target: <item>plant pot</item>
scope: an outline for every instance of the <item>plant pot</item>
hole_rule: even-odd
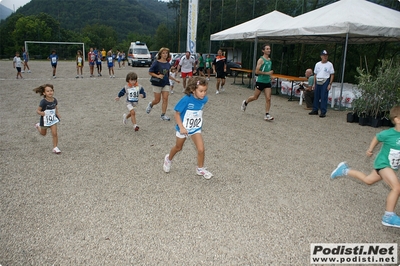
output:
[[[376,128],[381,126],[382,124],[382,119],[379,117],[373,117],[372,116],[371,121],[370,123],[371,127],[375,127]]]
[[[392,127],[395,125],[390,121],[392,120],[385,118],[387,117],[383,117],[381,120],[382,122],[382,126],[388,127]]]
[[[364,126],[365,126],[369,124],[369,117],[359,117],[359,125]]]
[[[382,126],[387,126],[385,127],[390,126],[391,121],[388,119],[384,117],[385,118],[380,119],[382,120]]]
[[[350,113],[347,113],[347,122],[350,123],[355,123],[359,122],[359,118],[357,114],[352,112],[348,112]]]

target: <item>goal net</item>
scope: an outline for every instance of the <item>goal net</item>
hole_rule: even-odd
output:
[[[85,47],[84,43],[74,42],[56,42],[28,41],[24,42],[25,51],[29,52],[29,56],[32,60],[33,58],[38,59],[46,59],[51,54],[52,50],[55,50],[60,60],[73,60],[76,58],[76,54],[78,50],[82,50],[84,61],[85,59]]]

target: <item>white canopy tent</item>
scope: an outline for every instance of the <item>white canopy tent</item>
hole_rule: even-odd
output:
[[[255,66],[257,52],[257,44],[258,40],[257,33],[258,31],[275,29],[279,29],[295,18],[275,10],[271,12],[251,20],[235,26],[217,33],[210,35],[210,41],[232,40],[254,41],[253,70]],[[254,79],[254,72],[253,77]]]
[[[365,0],[342,0],[308,12],[278,25],[257,30],[251,37],[256,42],[264,39],[270,42],[301,43],[329,43],[331,42],[344,44],[342,74],[341,76],[342,92],[343,86],[347,47],[348,43],[356,43],[361,44],[368,43],[392,41],[400,41],[400,12]],[[233,34],[224,36],[225,40],[233,40],[236,35]],[[220,40],[215,38],[222,32],[211,35],[211,40]]]
[[[270,29],[261,29],[257,31],[257,36],[275,41],[283,41],[297,43],[317,43],[342,42],[347,38],[349,43],[368,43],[388,41],[400,41],[400,12],[365,0],[341,0],[298,16],[278,29],[274,28]]]
[[[341,78],[341,90],[340,97],[342,96],[347,49],[348,43],[357,43],[362,44],[367,43],[391,41],[400,41],[400,12],[365,0],[342,0],[320,8],[296,17],[290,22],[280,29],[264,30],[259,30],[256,35],[266,37],[271,40],[285,40],[289,42],[304,43],[313,43],[344,42],[344,49]]]
[[[278,29],[285,25],[294,18],[290,16],[275,10],[269,13],[251,20],[235,26],[217,33],[211,35],[210,39],[213,41],[228,40],[246,40],[250,41],[254,40],[257,36],[257,31],[265,30]]]

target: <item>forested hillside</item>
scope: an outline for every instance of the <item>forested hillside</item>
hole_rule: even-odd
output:
[[[33,0],[18,10],[18,13],[26,16],[35,15],[44,12],[57,20],[62,28],[74,31],[81,31],[85,26],[99,24],[111,27],[117,32],[119,40],[125,39],[127,34],[131,32],[142,34],[154,35],[157,28],[162,22],[166,23],[168,15],[172,17],[172,11],[168,9],[167,4],[156,0],[65,0],[61,1],[47,0]]]

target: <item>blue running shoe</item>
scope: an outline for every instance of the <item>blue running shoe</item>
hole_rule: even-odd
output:
[[[400,217],[398,215],[394,214],[395,215],[384,215],[382,218],[382,223],[383,225],[393,227],[400,228]]]
[[[346,162],[341,162],[337,167],[331,174],[331,179],[333,179],[340,176],[345,176],[346,174],[345,175],[346,170],[350,169],[349,168]]]

